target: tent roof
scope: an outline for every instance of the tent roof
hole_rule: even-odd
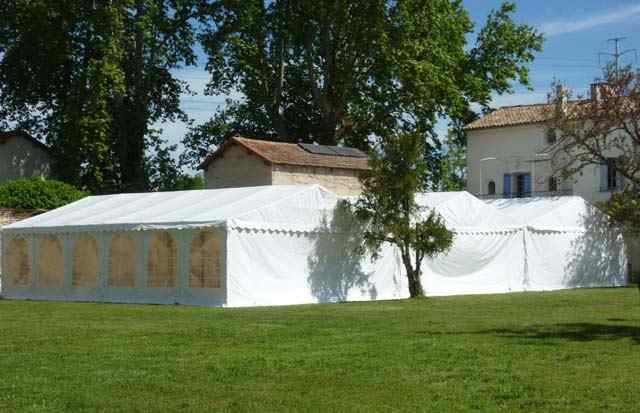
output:
[[[455,229],[474,228],[495,229],[499,228],[510,227],[517,225],[514,219],[509,216],[492,205],[486,203],[465,191],[459,192],[435,192],[418,194],[416,200],[419,205],[435,209],[439,213],[443,216],[448,227]]]
[[[285,185],[187,191],[120,194],[88,197],[52,211],[6,226],[3,230],[19,232],[69,232],[105,230],[109,231],[151,228],[177,228],[195,226],[212,226],[225,224],[232,227],[293,231],[309,231],[317,227],[327,211],[331,211],[337,199],[336,195],[317,185]]]
[[[520,225],[525,225],[544,230],[582,230],[593,221],[605,219],[605,215],[579,196],[561,196],[559,197],[540,197],[490,200],[484,201],[489,205],[493,206],[516,221]]]

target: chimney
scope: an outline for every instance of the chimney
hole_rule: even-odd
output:
[[[609,86],[606,82],[595,82],[590,85],[590,97],[592,101],[596,102],[600,102],[605,94],[607,93],[607,88],[608,90]]]

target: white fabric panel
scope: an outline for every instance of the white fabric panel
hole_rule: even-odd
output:
[[[228,255],[227,280],[227,305],[233,307],[263,305],[280,305],[325,302],[404,298],[408,296],[408,288],[397,253],[394,248],[385,248],[379,259],[373,262],[366,257],[359,257],[339,242],[323,242],[308,234],[294,234],[278,232],[246,230],[230,230],[227,237]]]
[[[624,243],[621,237],[613,233],[596,233],[591,231],[575,232],[565,232],[526,230],[525,235],[528,258],[528,273],[526,281],[526,289],[535,291],[582,287],[592,287],[621,286],[626,284],[626,257],[624,253]]]
[[[416,201],[420,206],[436,210],[444,218],[446,225],[450,228],[460,229],[464,228],[487,229],[494,230],[517,225],[515,220],[501,211],[492,204],[486,203],[475,197],[466,191],[460,192],[438,192],[417,194]]]
[[[563,196],[561,197],[549,197],[502,199],[484,201],[494,207],[520,226],[526,226],[542,230],[565,231],[581,231],[588,227],[593,220],[606,220],[605,216],[579,196]]]
[[[460,233],[456,234],[453,245],[448,254],[431,259],[425,260],[423,271],[423,284],[428,295],[444,295],[486,293],[501,293],[513,291],[522,291],[525,274],[525,264],[522,231],[514,230],[506,232],[482,233]]]

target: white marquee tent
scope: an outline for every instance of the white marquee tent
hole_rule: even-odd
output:
[[[624,242],[620,233],[612,229],[605,215],[580,197],[574,196],[558,197],[503,199],[487,201],[489,205],[494,206],[522,227],[527,260],[525,287],[531,290],[556,289],[578,287],[619,286],[627,283],[627,268]]]
[[[360,224],[337,208],[339,197],[316,185],[306,186],[275,186],[138,194],[125,194],[89,197],[66,206],[3,228],[2,296],[11,298],[156,303],[178,303],[219,306],[275,305],[348,300],[392,299],[408,296],[404,270],[396,250],[390,246],[383,247],[379,260],[373,261],[354,252],[360,241]],[[423,277],[427,293],[433,295],[501,292],[557,288],[584,285],[617,285],[624,282],[624,274],[611,266],[609,271],[615,278],[602,277],[571,284],[565,257],[556,251],[546,253],[539,237],[553,233],[555,242],[567,252],[586,251],[596,245],[575,245],[587,231],[584,226],[571,224],[572,233],[557,222],[544,221],[555,229],[534,222],[542,213],[523,216],[507,204],[485,203],[465,192],[420,194],[417,201],[423,206],[437,209],[457,236],[449,254],[426,262]],[[598,252],[613,261],[619,258],[620,241],[616,239]],[[553,216],[561,211],[557,203],[556,207],[542,206]],[[570,204],[563,212],[573,218]],[[552,253],[553,265],[546,265]]]

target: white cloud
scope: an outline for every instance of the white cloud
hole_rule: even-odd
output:
[[[613,10],[604,11],[603,13],[586,17],[579,20],[571,20],[547,22],[538,25],[539,30],[549,37],[584,30],[603,25],[614,23],[640,14],[640,5],[636,4],[629,4],[629,5]]]

